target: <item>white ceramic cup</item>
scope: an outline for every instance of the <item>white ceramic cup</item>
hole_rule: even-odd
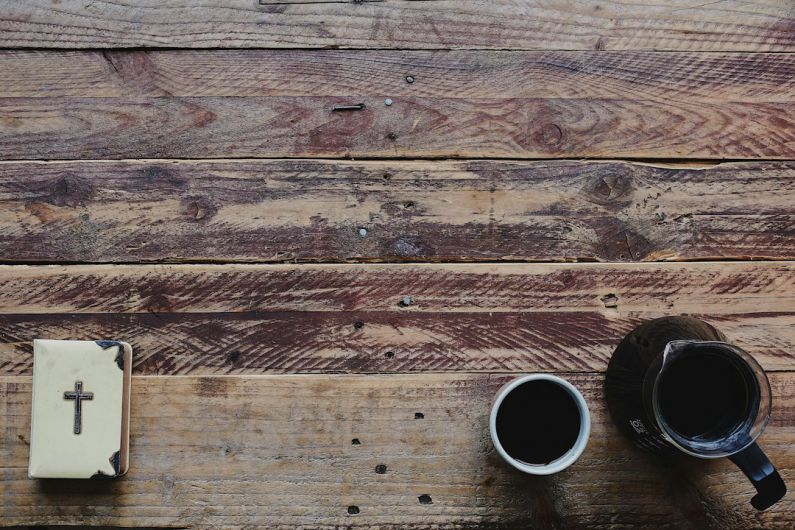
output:
[[[526,473],[536,475],[549,475],[563,470],[575,462],[583,452],[589,439],[591,424],[589,409],[583,396],[571,383],[557,376],[539,373],[524,376],[513,380],[503,386],[497,393],[492,405],[489,422],[489,427],[492,440],[495,447],[503,459],[515,468]],[[580,417],[580,427],[579,434],[573,446],[560,457],[547,464],[539,465],[534,465],[519,461],[509,455],[505,450],[500,442],[496,430],[497,413],[505,397],[520,385],[533,381],[548,381],[559,385],[569,393],[575,401]],[[537,406],[544,406],[540,402]],[[545,427],[539,424],[539,428]]]

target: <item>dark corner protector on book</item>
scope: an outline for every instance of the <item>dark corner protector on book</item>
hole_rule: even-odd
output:
[[[107,480],[115,478],[120,475],[120,452],[116,451],[110,456],[109,461],[114,468],[115,474],[113,475],[109,475],[102,472],[98,470],[95,474],[91,476],[91,479],[96,480]]]
[[[107,349],[116,346],[118,349],[115,359],[115,363],[116,363],[120,370],[124,371],[124,348],[123,344],[119,341],[113,340],[96,340],[95,343],[103,349]]]
[[[113,467],[115,472],[115,476],[118,476],[120,473],[120,451],[115,451],[109,460]]]

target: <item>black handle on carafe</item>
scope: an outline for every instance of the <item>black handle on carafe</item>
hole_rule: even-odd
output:
[[[765,510],[777,502],[786,494],[787,488],[781,477],[765,454],[757,444],[753,443],[743,450],[730,456],[730,460],[738,466],[750,480],[758,492],[751,500],[752,506],[758,510]]]

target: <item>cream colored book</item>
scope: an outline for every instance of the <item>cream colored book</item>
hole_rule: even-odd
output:
[[[132,350],[128,343],[116,341],[69,341],[36,339],[34,346],[32,413],[29,466],[29,477],[34,478],[112,478],[125,474],[129,464],[129,414]]]

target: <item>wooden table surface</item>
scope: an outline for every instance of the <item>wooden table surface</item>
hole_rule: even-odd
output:
[[[773,416],[761,443],[792,488],[795,482],[795,5],[791,0],[479,1],[146,0],[0,0],[0,439],[0,525],[92,525],[132,527],[364,529],[685,528],[794,528],[794,495],[761,514],[749,505],[753,487],[728,460],[661,462],[631,447],[612,425],[603,400],[603,373],[617,341],[646,318],[691,313],[716,325],[767,369],[774,392]],[[28,480],[32,342],[34,338],[128,340],[134,348],[131,472],[116,482]],[[540,371],[560,374],[581,388],[593,412],[593,435],[580,461],[557,476],[526,477],[501,462],[488,437],[487,416],[494,391],[517,374]],[[331,111],[337,105],[360,105],[363,110]]]

